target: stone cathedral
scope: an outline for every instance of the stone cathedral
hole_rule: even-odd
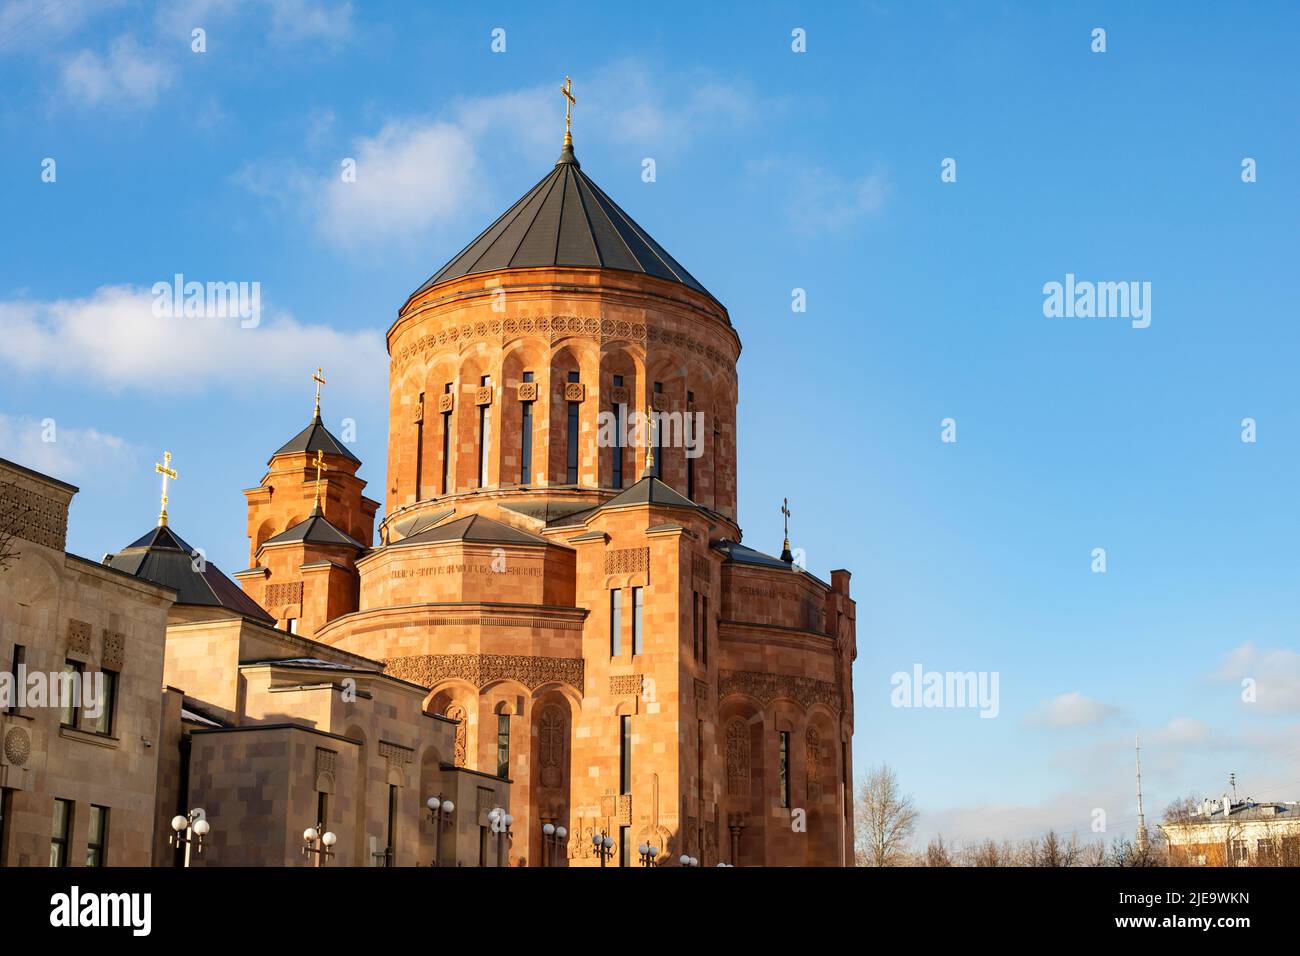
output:
[[[852,751],[855,612],[846,569],[821,580],[794,562],[788,539],[778,557],[744,545],[737,515],[736,430],[738,334],[725,307],[583,172],[567,129],[559,161],[538,183],[408,298],[388,332],[390,415],[384,502],[366,496],[361,463],[325,424],[318,371],[316,413],[301,432],[273,453],[261,482],[246,491],[250,564],[230,577],[201,564],[162,515],[159,526],[103,563],[175,600],[168,611],[157,773],[157,819],[201,805],[211,820],[210,847],[196,864],[301,862],[295,834],[318,820],[339,835],[339,863],[355,865],[602,865],[637,865],[642,844],[658,849],[655,864],[853,866]],[[423,805],[430,794],[457,795],[455,838],[442,844]],[[88,636],[77,659],[96,667],[98,631],[89,608],[65,627]],[[159,657],[131,627],[105,624],[116,642],[141,662]],[[514,817],[507,844],[495,840],[486,814],[504,805]],[[34,816],[33,859],[44,853],[43,823]],[[173,857],[155,824],[155,863]],[[543,833],[548,823],[568,831],[559,845]],[[137,685],[145,700],[154,678],[149,670]]]
[[[317,419],[275,456],[261,486],[249,492],[250,571],[239,575],[248,594],[296,633],[383,663],[387,672],[428,689],[427,710],[457,719],[455,762],[510,778],[515,822],[514,858],[540,859],[543,821],[567,825],[569,865],[592,862],[592,834],[612,835],[623,864],[644,842],[704,864],[851,865],[851,747],[855,615],[847,571],[833,571],[829,585],[792,563],[742,545],[736,505],[737,332],[725,307],[583,172],[568,133],[555,168],[405,301],[391,330],[389,474],[378,547],[367,548],[378,503],[364,496],[357,461]],[[320,505],[312,510],[315,453],[323,456]],[[637,412],[650,426],[630,435]]]

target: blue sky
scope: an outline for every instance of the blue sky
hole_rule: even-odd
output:
[[[561,78],[575,77],[574,137],[585,170],[727,305],[741,337],[740,512],[749,545],[779,550],[781,497],[792,499],[792,537],[815,574],[850,567],[858,609],[856,765],[888,762],[922,809],[921,831],[961,839],[1089,828],[1093,807],[1106,809],[1110,836],[1132,830],[1132,737],[1142,733],[1149,817],[1186,792],[1220,793],[1231,770],[1252,795],[1300,800],[1300,657],[1297,653],[1295,294],[1297,13],[1293,5],[1129,4],[838,4],[450,5],[247,0],[166,4],[22,0],[0,4],[0,197],[7,225],[0,282],[0,453],[79,484],[68,547],[95,558],[142,535],[157,514],[153,461],[168,447],[181,474],[170,499],[174,527],[228,571],[247,564],[243,488],[258,484],[268,455],[308,420],[311,368],[327,367],[326,419],[355,418],[363,475],[382,499],[388,375],[382,336],[407,295],[551,167],[562,131]],[[159,322],[148,315],[149,287],[179,272],[193,279],[261,282],[263,323],[248,331],[227,320]],[[998,672],[1000,715],[891,707],[890,675],[912,669]],[[1045,318],[1042,286],[1065,278],[1151,283],[1151,327],[1116,318]],[[341,160],[358,160],[358,182],[340,183]],[[191,52],[192,28],[206,29],[207,52]],[[1107,573],[1091,572],[1093,548],[1106,549]],[[957,442],[940,441],[940,421],[956,420]],[[806,289],[807,312],[791,312],[792,289]],[[957,182],[940,181],[943,159],[957,160]],[[1242,702],[1241,679],[1257,680],[1257,701]],[[791,51],[792,29],[806,29],[807,52]],[[1257,420],[1257,442],[1240,440],[1245,417]],[[1257,182],[1241,181],[1245,157],[1257,161]],[[656,182],[641,181],[643,158],[656,160]],[[1091,52],[1095,27],[1106,29],[1106,52]],[[43,420],[54,419],[57,441],[41,441]],[[496,27],[505,29],[506,52],[491,52]]]

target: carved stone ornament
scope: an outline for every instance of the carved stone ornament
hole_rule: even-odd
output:
[[[3,746],[4,757],[8,763],[16,767],[24,766],[31,752],[31,742],[30,737],[25,729],[20,727],[12,727],[5,736]]]
[[[583,694],[584,674],[584,660],[578,659],[531,656],[455,654],[451,655],[420,655],[392,658],[385,662],[385,672],[390,675],[429,688],[448,680],[462,680],[478,688],[498,680],[515,680],[531,690],[549,683],[565,683]]]
[[[794,700],[806,709],[816,703],[821,703],[838,712],[842,708],[839,690],[833,683],[802,676],[783,675],[751,671],[728,671],[719,671],[719,696],[724,698],[732,694],[743,694],[756,699],[765,704],[778,699]]]

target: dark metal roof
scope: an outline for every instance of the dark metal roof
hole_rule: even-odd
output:
[[[439,283],[469,275],[512,268],[571,267],[612,269],[644,274],[680,284],[713,298],[711,294],[585,174],[567,146],[555,168],[455,257],[412,294],[417,295]]]
[[[258,550],[269,545],[300,542],[327,545],[344,545],[360,550],[366,550],[366,546],[331,523],[318,512],[314,512],[307,519],[264,541]]]
[[[639,504],[652,504],[693,509],[699,509],[699,505],[677,492],[657,477],[646,476],[613,498],[601,505],[599,510]]]
[[[543,537],[521,530],[491,518],[475,514],[421,532],[392,543],[391,547],[461,540],[477,543],[547,545],[553,544]]]
[[[318,449],[324,454],[344,457],[360,465],[360,460],[354,455],[325,428],[320,417],[316,415],[308,426],[276,451],[272,456],[272,460],[279,455],[301,453],[314,454]]]
[[[781,559],[753,549],[736,542],[724,538],[713,542],[711,546],[725,554],[727,559],[739,563],[789,570],[792,569],[792,564]]]
[[[118,553],[106,556],[103,563],[113,569],[177,591],[177,604],[221,607],[257,621],[274,624],[275,619],[251,598],[212,563],[204,559],[201,571],[194,569],[195,551],[167,526],[158,526]]]

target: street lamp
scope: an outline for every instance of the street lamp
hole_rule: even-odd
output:
[[[494,832],[498,833],[498,866],[503,867],[507,865],[507,852],[506,847],[507,841],[512,841],[512,834],[510,829],[513,823],[513,816],[500,807],[496,807],[487,814],[488,818]]]
[[[567,836],[567,831],[565,827],[552,824],[548,822],[542,828],[544,840],[543,859],[543,867],[557,865],[562,845]],[[549,859],[554,856],[556,863],[552,864]]]
[[[185,815],[177,815],[170,820],[173,833],[169,835],[168,844],[174,847],[185,846],[184,867],[189,867],[191,859],[191,845],[196,846],[199,853],[203,850],[204,838],[210,831],[210,825],[202,808],[196,808]]]
[[[614,843],[613,839],[609,836],[607,832],[602,830],[600,834],[593,835],[592,840],[594,850],[600,861],[600,867],[605,868],[608,859],[612,856]]]
[[[697,858],[684,854],[679,859],[680,865],[684,867],[699,867],[699,861]]]
[[[453,802],[449,800],[442,800],[440,796],[432,796],[425,802],[435,829],[435,851],[432,866],[440,866],[440,859],[441,831],[444,826],[450,826],[452,822],[451,816],[455,808]]]
[[[325,831],[323,823],[319,823],[314,827],[308,827],[303,833],[304,844],[301,851],[304,856],[316,855],[315,867],[323,866],[328,858],[334,855],[332,848],[338,839],[333,832]]]
[[[655,857],[659,854],[659,849],[652,844],[646,842],[639,845],[640,862],[643,867],[648,867],[654,864]]]

